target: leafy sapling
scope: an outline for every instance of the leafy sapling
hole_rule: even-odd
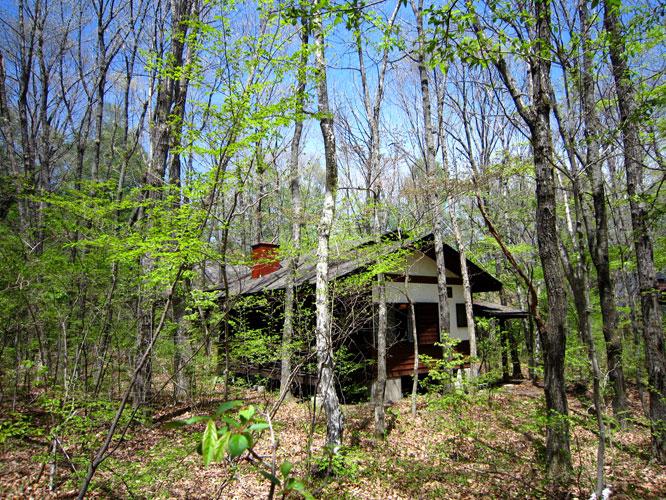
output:
[[[293,495],[300,496],[308,499],[313,498],[311,494],[307,492],[304,482],[290,475],[294,466],[288,461],[282,462],[277,471],[266,462],[263,456],[259,455],[254,448],[261,437],[263,431],[271,429],[270,421],[263,418],[257,413],[257,409],[251,405],[243,409],[241,401],[235,400],[222,403],[212,415],[195,416],[186,420],[171,422],[169,427],[181,427],[198,423],[205,422],[206,426],[197,450],[201,455],[205,466],[215,462],[219,463],[226,459],[233,464],[238,464],[241,460],[245,460],[257,469],[259,473],[271,483],[269,498],[274,498],[276,492],[282,498],[287,498]]]

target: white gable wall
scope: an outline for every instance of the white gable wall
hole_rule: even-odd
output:
[[[424,283],[409,283],[406,289],[404,282],[398,282],[386,281],[386,299],[388,303],[408,303],[411,299],[412,303],[438,303],[437,285]],[[403,274],[407,271],[410,276],[420,276],[437,277],[437,270],[435,261],[417,250],[407,258],[405,269],[397,271],[393,274]],[[457,328],[456,311],[456,303],[464,303],[463,285],[446,285],[452,289],[452,297],[448,298],[451,327],[450,332],[452,337],[462,340],[469,340],[467,327]],[[460,278],[460,276],[447,269],[446,274],[448,278]],[[373,288],[373,302],[378,302],[377,288],[375,284]]]

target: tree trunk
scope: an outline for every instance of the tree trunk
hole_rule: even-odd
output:
[[[381,248],[381,237],[382,227],[380,221],[380,206],[382,191],[380,156],[380,146],[381,138],[379,129],[381,105],[384,93],[384,82],[388,63],[389,47],[387,43],[384,49],[378,74],[377,85],[373,102],[370,95],[362,43],[360,24],[355,24],[354,33],[358,58],[361,81],[363,102],[370,132],[368,157],[366,165],[366,197],[372,216],[372,231],[377,245]],[[385,412],[384,408],[387,373],[386,365],[387,343],[387,314],[385,278],[383,273],[378,273],[377,278],[378,301],[377,308],[378,313],[377,332],[377,377],[374,384],[375,428],[375,435],[382,438],[385,434]],[[393,26],[401,3],[397,3],[388,21],[389,31]],[[376,263],[381,266],[381,256]]]
[[[501,356],[502,378],[503,382],[508,382],[510,378],[509,371],[509,344],[508,333],[505,319],[499,319],[499,336],[500,342]]]
[[[455,200],[452,196],[448,196],[449,213],[452,225],[454,237],[459,254],[459,256],[466,316],[470,350],[470,378],[476,378],[479,372],[476,332],[473,311],[473,302],[471,284],[468,271],[465,246],[458,222],[456,210],[456,204]],[[448,150],[442,136],[441,152],[442,162],[442,167],[446,176],[448,172]],[[457,177],[457,169],[454,167],[453,177]],[[443,106],[443,101],[439,106]]]
[[[196,39],[189,45],[185,62],[183,58],[183,47],[179,46],[174,62],[175,67],[184,68],[179,79],[173,81],[173,102],[171,136],[172,144],[168,175],[170,192],[174,197],[173,209],[178,210],[186,195],[181,189],[182,163],[180,150],[183,146],[182,141],[182,133],[188,94],[190,77],[188,68],[194,63]],[[189,280],[185,280],[182,287],[175,293],[172,302],[172,310],[173,320],[176,326],[173,337],[174,347],[174,390],[173,394],[176,401],[184,401],[191,397],[194,381],[194,371],[190,365],[192,354],[189,331],[189,322],[185,320],[186,306],[186,298],[190,288]],[[186,9],[192,9],[192,17],[196,19],[198,15],[198,8],[193,4]],[[189,15],[189,10],[182,14]]]
[[[159,85],[150,137],[151,141],[151,157],[146,175],[146,185],[151,188],[161,188],[164,184],[168,157],[175,140],[180,140],[180,121],[184,112],[185,94],[180,87],[180,79],[172,72],[162,77]],[[137,360],[152,341],[153,312],[155,305],[155,299],[145,278],[139,288],[138,303]],[[182,68],[185,36],[187,32],[187,19],[193,6],[191,0],[171,0],[172,20],[172,32],[171,63],[177,68]],[[150,352],[147,360],[141,364],[137,380],[134,387],[133,400],[134,407],[138,407],[150,399],[151,365]],[[145,277],[153,271],[154,265],[153,257],[147,253],[140,257],[140,267]],[[174,180],[180,164],[179,158],[173,158],[169,174]],[[144,194],[147,199],[155,199],[161,195],[156,189],[150,189]],[[138,218],[149,218],[143,207],[138,214]],[[173,130],[174,121],[176,126]]]
[[[291,144],[289,164],[292,211],[291,227],[292,231],[292,250],[286,261],[287,273],[285,291],[285,303],[283,333],[282,338],[280,391],[281,397],[288,397],[291,393],[290,383],[291,379],[292,341],[294,330],[294,316],[296,293],[295,285],[296,273],[300,251],[302,209],[299,167],[299,153],[303,127],[303,118],[307,77],[307,70],[309,29],[307,25],[307,19],[303,18],[301,30],[300,64],[297,70],[297,107],[296,111],[297,115],[294,127],[294,133]]]
[[[547,331],[543,333],[541,341],[544,352],[545,376],[545,396],[551,419],[547,428],[547,441],[546,446],[548,477],[555,483],[565,485],[571,472],[571,463],[569,439],[568,407],[565,389],[564,362],[566,343],[566,324],[567,302],[562,269],[559,254],[559,242],[556,218],[556,203],[550,119],[550,61],[545,58],[539,58],[532,65],[532,80],[534,87],[534,102],[535,118],[529,125],[536,173],[536,228],[539,252],[548,298],[548,310]],[[550,35],[550,9],[548,3],[536,2],[536,20],[538,36],[537,52],[543,49],[543,45],[548,43]]]
[[[522,118],[529,128],[536,178],[536,229],[539,253],[547,292],[549,316],[546,323],[539,325],[544,361],[544,389],[549,418],[547,429],[546,451],[547,473],[551,484],[557,487],[566,485],[572,469],[570,452],[568,416],[568,406],[565,389],[564,362],[567,329],[566,324],[567,302],[559,250],[552,143],[550,121],[552,88],[550,73],[550,59],[541,55],[545,51],[550,51],[551,21],[551,9],[549,1],[534,3],[534,36],[532,54],[528,56],[529,78],[533,91],[532,105],[523,103],[523,95],[510,73],[507,63],[500,53],[493,61]],[[535,311],[535,300],[530,298],[530,307]],[[481,29],[477,22],[474,29],[481,36]]]
[[[173,367],[174,371],[173,380],[173,397],[176,402],[182,402],[188,400],[192,395],[194,376],[194,371],[191,364],[192,352],[189,335],[189,322],[184,319],[185,315],[185,306],[186,302],[184,296],[190,287],[188,280],[185,280],[184,286],[185,290],[181,290],[175,293],[172,302],[172,317],[175,324],[175,329],[173,335],[174,350]]]
[[[387,314],[386,295],[385,280],[382,273],[377,278],[378,302],[377,306],[378,314],[377,337],[377,376],[375,386],[375,399],[374,403],[375,409],[374,413],[375,417],[375,435],[378,437],[384,437],[386,429],[385,426],[385,413],[384,409],[385,393],[387,378],[387,366],[386,362],[387,346]]]
[[[336,390],[334,376],[334,363],[331,330],[331,307],[329,293],[328,260],[329,262],[329,240],[335,212],[335,200],[338,180],[335,139],[332,114],[329,105],[327,83],[327,75],[324,44],[325,43],[321,12],[317,12],[313,19],[313,28],[315,35],[315,72],[317,83],[318,109],[321,116],[320,123],[325,152],[326,175],[324,199],[322,213],[318,228],[318,241],[316,275],[316,339],[319,379],[317,392],[322,398],[327,420],[327,444],[333,446],[341,445],[344,422]]]
[[[415,417],[417,412],[417,397],[418,385],[419,363],[419,347],[415,308],[414,304],[409,295],[409,291],[408,287],[409,283],[409,273],[405,272],[405,287],[406,297],[409,303],[409,309],[411,321],[411,332],[413,344],[413,352],[414,360],[412,376],[411,407],[412,417]]]
[[[636,87],[631,78],[619,15],[619,4],[605,0],[604,5],[604,24],[609,37],[610,56],[619,110],[624,153],[624,162],[633,233],[633,240],[637,263],[643,324],[642,328],[645,347],[650,393],[650,412],[652,439],[652,455],[660,463],[666,463],[666,352],[658,290],[654,265],[653,247],[648,224],[649,213],[645,202],[642,198],[641,185],[643,155],[640,142],[636,100]]]
[[[22,181],[23,177],[19,166],[18,155],[15,149],[16,145],[13,131],[14,127],[9,107],[6,88],[6,77],[2,52],[0,52],[0,131],[3,135],[6,142],[6,153],[8,157],[12,175],[14,176],[14,188],[18,210],[18,223],[19,235],[23,238],[27,237],[28,211],[23,191]]]
[[[473,311],[473,303],[471,285],[467,265],[466,252],[464,242],[462,238],[455,211],[455,202],[451,199],[449,199],[450,214],[454,235],[460,258],[461,273],[462,277],[464,298],[470,349],[470,377],[475,378],[478,374],[479,367],[477,359],[478,355],[476,334]]]
[[[583,38],[583,64],[581,92],[585,128],[584,133],[587,146],[586,169],[591,184],[595,221],[594,229],[588,226],[588,244],[597,276],[597,282],[610,381],[613,389],[613,409],[615,417],[622,423],[627,409],[626,392],[622,359],[622,348],[621,337],[618,326],[614,284],[611,276],[608,249],[608,220],[604,182],[598,136],[601,126],[597,115],[594,94],[594,48],[589,46],[589,22],[587,1],[583,1],[580,8],[581,26],[581,34]]]
[[[416,19],[418,42],[417,64],[419,73],[425,141],[425,168],[428,184],[427,188],[431,214],[433,218],[434,248],[436,257],[439,322],[439,334],[441,343],[446,343],[450,329],[450,311],[448,301],[446,274],[446,268],[444,254],[443,224],[441,209],[441,199],[439,195],[439,187],[436,182],[436,154],[434,142],[428,69],[426,63],[423,21],[423,0],[412,0],[411,4]]]

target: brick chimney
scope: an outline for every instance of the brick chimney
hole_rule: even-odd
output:
[[[265,276],[274,272],[281,268],[278,256],[279,245],[268,243],[258,243],[251,246],[252,254],[252,261],[253,263],[251,273],[252,279],[256,279],[260,277]]]

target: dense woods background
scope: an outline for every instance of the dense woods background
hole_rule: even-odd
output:
[[[289,399],[290,373],[308,364],[319,378],[329,446],[348,440],[339,399],[354,390],[336,390],[356,367],[343,346],[350,324],[331,327],[331,290],[327,265],[353,245],[396,229],[415,235],[433,231],[438,258],[444,241],[459,249],[506,284],[498,300],[530,311],[530,318],[506,331],[493,322],[477,324],[470,377],[460,397],[469,397],[503,377],[502,357],[524,364],[523,375],[544,389],[544,404],[535,420],[543,452],[529,488],[544,480],[551,495],[571,493],[579,462],[572,463],[571,429],[583,424],[572,418],[567,397],[577,388],[589,400],[584,412],[597,441],[596,477],[575,487],[602,493],[605,471],[616,463],[603,455],[617,433],[649,432],[650,461],[666,462],[666,354],[663,322],[666,255],[664,216],[665,67],[666,5],[656,2],[587,1],[383,2],[172,0],[21,0],[2,3],[0,65],[0,405],[0,445],[11,452],[32,439],[39,442],[41,473],[51,492],[76,489],[83,497],[103,469],[123,441],[167,407],[205,413],[205,400],[238,398],[240,387],[263,382],[234,374],[233,366],[282,360],[281,387],[265,409],[219,431],[231,461],[247,460],[269,471],[270,494],[300,494],[318,487],[306,468],[289,484],[291,465],[278,481],[275,459],[252,457],[254,442],[232,449],[227,445],[256,423],[252,439],[265,439],[280,401]],[[236,321],[221,296],[250,260],[250,245],[260,242],[279,243],[282,263],[293,271],[273,329],[229,334]],[[317,258],[316,315],[304,325],[294,319],[300,306],[294,287],[296,263],[309,254]],[[386,378],[386,306],[380,294],[378,361],[379,382]],[[377,440],[390,431],[382,395],[372,403]],[[457,391],[441,379],[430,391],[441,396]],[[371,278],[382,288],[384,272],[380,259]],[[440,307],[441,325],[448,324],[447,309]],[[340,449],[327,447],[331,465]],[[440,301],[446,302],[446,287],[440,280]]]

